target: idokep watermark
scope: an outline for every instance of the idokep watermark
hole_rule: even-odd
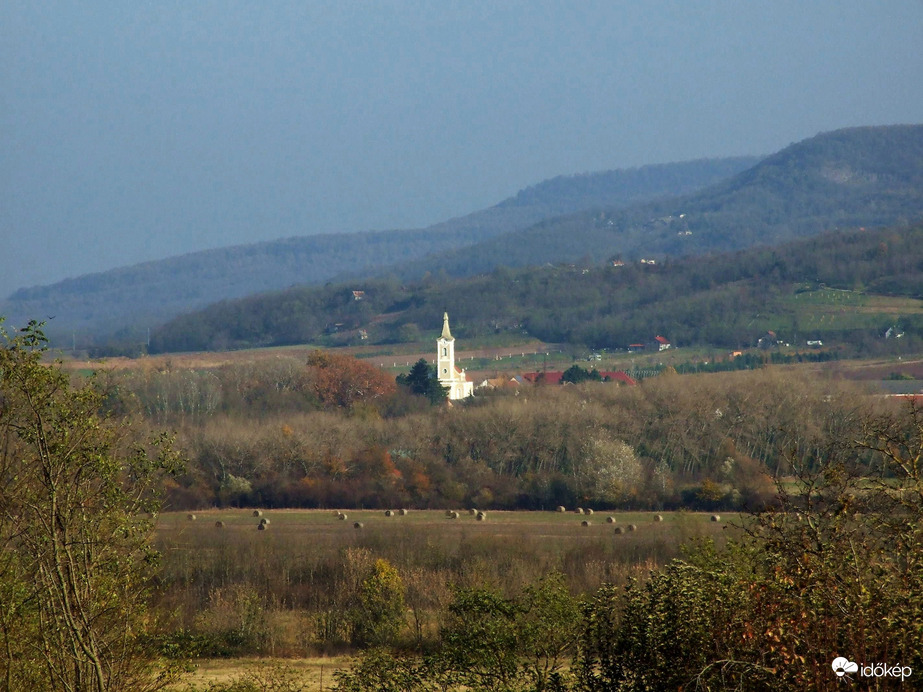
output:
[[[859,664],[844,657],[836,657],[831,664],[834,672],[839,678],[852,674],[857,674],[862,677],[875,678],[894,678],[903,681],[912,675],[912,668],[908,666],[896,665],[890,665],[886,663]]]

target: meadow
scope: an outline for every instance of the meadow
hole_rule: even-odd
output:
[[[405,587],[406,620],[397,637],[400,646],[422,648],[436,638],[454,589],[484,587],[512,597],[546,574],[561,573],[572,596],[590,594],[604,584],[624,585],[632,576],[642,578],[679,554],[681,545],[696,539],[712,538],[718,545],[739,531],[739,516],[724,516],[716,523],[710,514],[691,512],[598,512],[578,515],[573,507],[568,512],[488,511],[482,521],[465,509],[452,519],[444,510],[409,511],[388,516],[381,510],[284,510],[262,511],[230,509],[165,513],[157,517],[155,539],[162,556],[161,587],[156,610],[163,614],[166,639],[195,657],[259,655],[303,658],[323,654],[338,654],[351,649],[348,616],[371,565],[383,559],[396,570]]]

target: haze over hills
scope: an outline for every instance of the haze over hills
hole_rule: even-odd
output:
[[[312,236],[199,253],[83,277],[50,286],[18,290],[0,308],[13,322],[54,315],[49,331],[90,330],[101,336],[138,344],[144,329],[184,312],[214,302],[287,286],[384,276],[412,282],[427,274],[468,277],[502,266],[514,267],[582,261],[589,264],[617,257],[627,261],[719,253],[816,235],[829,230],[907,224],[923,217],[923,126],[891,126],[848,129],[825,133],[793,145],[761,161],[742,159],[692,162],[551,179],[491,208],[422,230]]]
[[[425,268],[457,277],[486,272],[498,265],[523,266],[582,260],[599,262],[614,256],[630,259],[675,257],[741,249],[757,245],[771,245],[840,228],[881,227],[923,218],[923,125],[846,129],[822,134],[792,145],[727,180],[693,194],[622,208],[587,211],[547,220],[530,227],[394,268],[395,275],[410,280]]]
[[[307,236],[199,252],[78,277],[42,287],[22,288],[0,303],[0,315],[6,315],[14,326],[31,319],[48,320],[48,334],[69,337],[72,331],[89,332],[96,337],[116,336],[137,341],[147,327],[153,327],[180,313],[219,301],[298,284],[317,284],[338,276],[362,277],[382,271],[386,267],[454,248],[475,244],[555,216],[603,207],[617,208],[697,190],[751,167],[758,159],[753,156],[646,166],[639,168],[554,178],[529,188],[491,208],[422,229]]]

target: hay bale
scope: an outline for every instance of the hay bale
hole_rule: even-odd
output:
[[[449,518],[452,519],[458,519],[460,515],[459,514],[458,512],[454,511],[449,513]]]
[[[575,509],[575,513],[580,515],[584,514],[584,509],[580,507],[578,507]]]
[[[347,515],[344,513],[339,513],[337,516],[339,520],[345,520],[347,519]]]
[[[257,525],[257,530],[263,531],[267,529],[267,525],[262,523],[261,523]]]
[[[627,528],[628,528],[628,531],[635,531],[637,528],[638,527],[634,524],[629,524]]]
[[[559,506],[555,509],[559,513],[564,513],[566,512],[566,508],[563,506]]]
[[[394,513],[391,509],[385,511],[385,516],[387,517],[391,517],[395,514]]]
[[[258,510],[254,510],[252,514],[253,517],[261,517],[263,514],[262,510],[256,509]]]
[[[268,525],[270,522],[270,520],[266,518],[261,518],[259,523],[262,525]]]
[[[357,529],[361,529],[363,526],[364,525],[360,522],[355,522],[354,524],[354,528]]]
[[[712,515],[711,517],[711,521],[714,522],[720,522],[721,520],[720,515]]]
[[[486,514],[483,512],[478,512],[476,516],[476,520],[478,521],[482,521],[486,520]]]
[[[654,522],[662,522],[664,519],[662,515],[658,514],[654,516]]]
[[[196,515],[192,513],[191,513],[187,515],[187,520],[190,521],[195,521],[196,519]]]
[[[223,521],[219,520],[215,522],[215,527],[221,529],[219,528],[224,528],[225,525]]]
[[[400,509],[399,511],[399,515],[402,516],[403,516],[407,515],[408,511],[407,509]]]
[[[594,514],[594,510],[590,508],[588,508],[584,510],[585,514],[589,515],[593,515]]]
[[[624,532],[624,528],[620,526],[615,528],[615,534],[623,534]]]
[[[469,515],[474,516],[476,516],[478,512],[478,510],[474,508],[470,508],[472,509],[469,509]]]
[[[584,520],[581,522],[581,526],[586,527],[590,526],[590,522],[586,520]]]
[[[616,521],[615,517],[611,516],[608,516],[606,520],[608,524],[609,523],[612,524],[616,522]]]

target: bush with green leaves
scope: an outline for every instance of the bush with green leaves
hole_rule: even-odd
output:
[[[405,593],[404,584],[398,572],[387,560],[379,558],[375,562],[370,573],[362,582],[356,605],[350,610],[350,618],[352,625],[352,644],[359,646],[380,646],[394,643],[406,625],[404,599]]]
[[[146,636],[147,620],[145,606],[158,560],[149,540],[153,524],[148,518],[157,509],[157,489],[160,476],[177,468],[177,460],[165,436],[143,443],[126,422],[113,420],[104,413],[104,394],[91,382],[81,387],[72,386],[67,372],[44,362],[46,342],[39,325],[33,323],[12,338],[0,330],[0,596],[0,687],[7,690],[153,690],[169,682],[169,672],[154,666],[154,651]]]

